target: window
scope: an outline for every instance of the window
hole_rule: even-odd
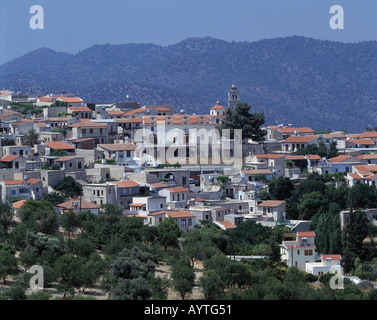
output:
[[[90,134],[93,134],[93,129],[91,129],[89,130]]]
[[[188,226],[192,226],[192,220],[190,217],[188,220]]]
[[[160,204],[160,208],[163,208],[163,204]]]
[[[86,129],[82,129],[82,134],[86,134]]]
[[[308,256],[313,254],[313,250],[309,249],[311,250],[307,249],[309,250],[305,250],[304,252],[305,256]]]
[[[299,255],[300,254],[300,250],[297,250],[297,255]]]

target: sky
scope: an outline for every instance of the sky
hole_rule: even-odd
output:
[[[320,39],[347,42],[355,42],[377,40],[377,0],[225,0],[57,0],[0,0],[0,65],[38,48],[45,47],[61,52],[76,53],[96,44],[152,43],[164,46],[177,43],[189,37],[201,37],[208,36],[228,41],[246,41],[250,42],[267,39],[297,35]],[[332,5],[341,5],[344,11],[344,29],[330,29],[329,21],[334,15],[329,12]],[[29,12],[32,5],[40,5],[44,12],[44,29],[33,30],[30,26],[30,21],[34,15]]]

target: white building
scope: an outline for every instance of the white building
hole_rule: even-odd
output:
[[[311,231],[308,232],[298,232],[295,234],[290,234],[290,236],[295,237],[295,240],[285,241],[280,245],[281,260],[287,263],[288,267],[296,267],[304,272],[306,269],[306,264],[315,262],[316,256],[316,247],[314,243],[315,233]]]
[[[343,271],[341,265],[341,255],[339,254],[330,254],[326,255],[321,255],[321,262],[314,262],[306,263],[306,272],[318,276],[320,276],[327,273],[337,273],[341,275],[343,275]]]

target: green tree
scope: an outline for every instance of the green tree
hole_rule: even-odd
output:
[[[9,275],[13,275],[17,273],[18,269],[18,260],[15,255],[16,253],[14,247],[8,244],[0,243],[0,277],[3,279],[3,283],[6,284],[6,277]]]
[[[172,217],[166,217],[162,222],[157,225],[157,241],[163,246],[165,251],[166,251],[168,247],[177,247],[178,245],[178,239],[181,234],[181,232],[177,223]]]
[[[193,285],[194,287],[195,274],[194,270],[191,265],[189,260],[185,259],[179,259],[172,267],[172,271],[171,275],[172,279],[173,287],[180,295],[183,301],[186,295],[192,293]]]
[[[368,221],[364,212],[360,210],[350,210],[349,216],[347,224],[343,233],[343,247],[346,248],[346,252],[348,256],[347,258],[352,258],[361,257],[363,250],[363,241],[368,235],[369,230],[368,227]]]
[[[9,234],[10,228],[15,226],[14,217],[14,213],[12,208],[9,204],[0,202],[0,225],[3,229],[3,232],[7,235]]]
[[[285,200],[289,198],[293,195],[294,187],[293,183],[290,178],[284,177],[283,177],[276,178],[272,178],[269,182],[269,186],[268,184],[269,191],[273,198],[273,199],[280,200]]]
[[[67,197],[72,198],[76,198],[82,195],[82,185],[74,179],[74,178],[70,176],[65,176],[59,183],[55,188],[57,190],[61,192]]]
[[[73,210],[67,210],[69,211],[63,213],[60,218],[60,223],[63,228],[68,232],[68,237],[70,237],[72,232],[74,232],[80,225],[77,215]]]
[[[377,190],[375,186],[361,183],[358,183],[349,189],[348,198],[348,202],[349,208],[356,209],[375,208],[377,203]]]
[[[231,135],[233,135],[235,129],[242,129],[242,139],[251,139],[254,141],[263,141],[267,131],[261,129],[261,127],[265,122],[265,117],[263,113],[250,113],[251,106],[247,103],[238,103],[234,110],[228,108],[225,116],[222,121],[222,124],[218,128],[220,131],[224,129],[230,129]]]
[[[213,270],[209,269],[211,270],[206,270],[203,275],[199,280],[199,283],[203,290],[204,295],[206,299],[210,300],[214,300],[222,298],[224,293],[225,285],[224,281],[223,281],[222,277]]]
[[[57,192],[51,192],[53,193],[46,194],[43,199],[43,200],[51,202],[54,206],[55,205],[66,202],[67,198],[63,195]]]
[[[134,247],[130,249],[125,249],[121,251],[116,259],[112,264],[111,271],[114,276],[119,279],[116,286],[114,287],[113,296],[114,299],[129,300],[133,300],[148,299],[152,294],[148,287],[148,283],[147,279],[152,276],[155,266],[152,260],[152,255],[142,251],[137,247]]]
[[[24,204],[19,210],[18,214],[22,222],[32,225],[36,226],[39,232],[50,234],[54,234],[58,229],[59,225],[58,216],[51,203],[47,201],[37,201],[33,199],[28,199]]]
[[[68,294],[74,296],[75,292],[75,288],[80,288],[83,284],[83,258],[75,256],[71,254],[65,254],[57,259],[54,264],[54,267],[56,271],[58,284],[57,289],[63,293],[64,297]]]
[[[299,202],[298,209],[301,214],[300,213],[300,218],[304,220],[309,220],[322,208],[326,206],[326,201],[321,193],[317,192],[310,192],[312,193],[305,194],[301,197]]]
[[[28,146],[32,147],[36,144],[38,144],[39,140],[39,135],[36,131],[35,129],[30,129],[27,134],[24,136],[23,140],[23,144]]]
[[[57,149],[53,150],[50,154],[50,156],[55,156],[62,157],[67,155],[67,151],[65,150],[60,149]]]

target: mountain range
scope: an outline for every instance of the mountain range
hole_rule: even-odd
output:
[[[249,103],[253,112],[263,112],[266,117],[266,125],[289,124],[296,126],[308,126],[316,130],[346,130],[350,132],[362,132],[368,126],[377,126],[377,42],[344,43],[294,36],[251,42],[230,42],[209,37],[199,38],[189,38],[173,45],[163,46],[153,44],[95,45],[76,54],[62,53],[46,48],[36,50],[0,66],[0,88],[31,94],[59,93],[63,91],[71,92],[89,102],[124,102],[127,95],[142,105],[161,104],[173,104],[178,112],[182,108],[188,113],[209,113],[209,109],[219,100],[222,105],[227,106],[227,92],[232,84],[236,84],[240,92],[241,101]]]

